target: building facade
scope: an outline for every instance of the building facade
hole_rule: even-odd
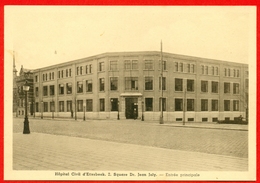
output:
[[[164,121],[184,121],[209,122],[226,119],[226,118],[233,119],[240,116],[246,117],[246,112],[248,108],[248,65],[244,64],[201,58],[179,55],[168,53],[163,53],[163,59],[161,59],[161,53],[156,51],[147,52],[128,52],[106,53],[51,66],[37,69],[33,71],[33,79],[34,99],[35,103],[32,107],[36,116],[49,117],[72,117],[77,119],[81,118],[85,115],[86,119],[132,119],[159,120],[162,111]]]

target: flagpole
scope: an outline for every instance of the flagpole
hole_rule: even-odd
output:
[[[161,79],[160,77],[161,83],[161,100],[160,98],[161,104],[161,109],[160,120],[160,124],[163,124],[164,123],[163,118],[163,61],[162,46],[162,40],[161,43],[161,56],[160,54],[161,58]]]

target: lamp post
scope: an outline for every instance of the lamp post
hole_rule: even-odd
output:
[[[24,92],[25,90],[25,114],[24,125],[23,134],[30,134],[29,123],[27,111],[27,92],[28,92],[30,87],[27,83],[27,81],[23,87]]]
[[[85,121],[86,120],[85,116],[86,108],[85,103],[83,107],[84,111],[84,115],[83,120]]]
[[[41,119],[43,119],[43,101],[41,101]]]
[[[141,121],[144,121],[144,113],[143,115],[144,109],[144,101],[142,101],[142,114]]]
[[[117,106],[118,110],[117,120],[120,120],[119,111],[119,100],[117,104],[118,108]]]

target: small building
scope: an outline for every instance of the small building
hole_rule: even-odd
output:
[[[229,118],[233,119],[240,116],[246,117],[246,113],[248,106],[248,65],[244,64],[231,62],[180,55],[169,53],[163,53],[163,59],[161,59],[161,52],[153,51],[148,51],[144,52],[122,52],[106,53],[37,69],[28,73],[33,73],[33,80],[31,77],[29,82],[33,82],[34,98],[28,99],[35,103],[35,116],[74,117],[83,119],[84,111],[87,119],[118,119],[140,119],[143,115],[145,120],[159,120],[162,107],[164,120],[173,122],[178,121],[182,121],[185,117],[185,121],[208,122],[212,122]],[[24,80],[17,83],[24,83]],[[24,68],[22,73],[25,73]]]

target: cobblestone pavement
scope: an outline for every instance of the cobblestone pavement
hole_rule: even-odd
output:
[[[169,171],[173,170],[184,171],[244,171],[248,170],[248,159],[230,156],[216,155],[197,152],[192,152],[145,146],[130,144],[105,141],[58,135],[53,135],[33,132],[29,135],[24,135],[21,133],[14,133],[13,138],[13,169],[16,170],[102,170],[139,171]]]
[[[45,133],[50,134],[78,137],[124,143],[169,149],[187,151],[197,152],[229,156],[244,158],[248,158],[248,131],[245,129],[246,125],[225,125],[225,129],[220,129],[218,124],[199,124],[195,124],[191,127],[187,127],[192,123],[185,125],[185,127],[180,126],[180,123],[159,125],[158,123],[150,122],[143,122],[135,120],[95,120],[81,121],[57,119],[53,120],[43,119],[30,119],[30,126],[31,132]],[[13,131],[21,133],[23,128],[23,118],[15,118],[14,121]],[[212,128],[214,127],[219,127],[216,129]]]

